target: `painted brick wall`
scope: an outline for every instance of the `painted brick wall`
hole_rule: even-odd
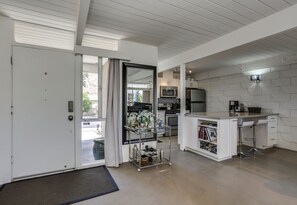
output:
[[[261,75],[262,79],[261,83],[254,83],[249,80],[249,75],[239,74],[203,80],[198,82],[198,87],[206,89],[207,93],[207,111],[209,112],[228,111],[229,100],[238,100],[248,106],[260,106],[264,112],[270,112],[279,113],[278,130],[278,145],[279,147],[297,151],[297,64],[296,64],[278,68],[273,68],[271,72]]]

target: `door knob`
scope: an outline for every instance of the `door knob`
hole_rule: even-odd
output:
[[[68,118],[69,121],[72,121],[73,119],[73,115],[69,115]]]

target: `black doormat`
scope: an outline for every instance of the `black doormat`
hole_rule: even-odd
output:
[[[120,190],[105,166],[101,166],[99,167],[86,169],[48,176],[10,183],[3,186],[0,192],[0,204],[3,205],[63,205],[70,204],[96,197]]]

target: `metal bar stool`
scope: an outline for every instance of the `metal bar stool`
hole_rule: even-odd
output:
[[[256,134],[255,130],[256,126],[264,125],[268,123],[268,120],[264,119],[266,120],[262,119],[264,120],[258,120],[258,122],[254,123],[253,128],[253,146],[249,151],[249,152],[253,152],[254,154],[256,153],[260,153],[260,152],[256,147]]]
[[[239,147],[238,152],[237,154],[239,158],[243,158],[247,157],[247,155],[243,153],[242,148],[242,128],[245,127],[253,128],[254,126],[254,121],[245,121],[247,122],[242,122],[242,123],[238,125],[239,133]]]

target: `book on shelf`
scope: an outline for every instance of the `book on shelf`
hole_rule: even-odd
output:
[[[198,134],[198,138],[204,140],[211,142],[213,142],[217,140],[217,133],[215,129],[214,128],[204,127],[200,127]]]

